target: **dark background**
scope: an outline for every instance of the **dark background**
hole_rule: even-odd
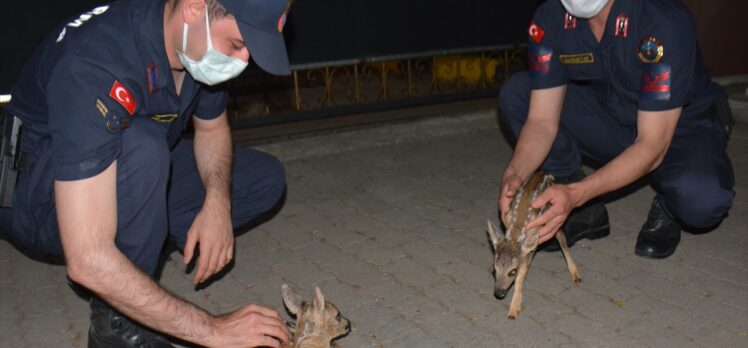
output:
[[[299,64],[378,56],[384,55],[525,42],[525,31],[536,6],[541,0],[521,1],[470,0],[295,0],[285,30],[291,64]],[[8,93],[24,62],[42,39],[58,24],[109,1],[89,0],[40,1],[36,0],[0,0],[0,26],[3,43],[2,61],[0,75],[0,94]]]
[[[380,56],[384,55],[521,43],[526,41],[525,31],[534,10],[542,0],[507,1],[493,0],[295,0],[285,31],[291,63],[298,64]],[[0,0],[0,33],[2,40],[0,56],[0,94],[7,94],[24,62],[41,40],[58,24],[108,1],[96,0]],[[748,0],[713,0],[709,1],[683,0],[691,9],[698,27],[699,38],[706,63],[715,76],[742,73],[748,73],[748,33],[743,16],[748,12]]]

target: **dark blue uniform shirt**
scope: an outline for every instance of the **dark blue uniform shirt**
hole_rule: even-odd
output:
[[[689,12],[679,0],[615,0],[607,21],[605,31],[600,42],[596,40],[587,20],[570,16],[558,0],[549,0],[539,7],[529,28],[529,60],[532,89],[550,88],[570,83],[590,86],[598,102],[607,108],[622,125],[632,126],[636,124],[637,110],[660,111],[683,107],[682,119],[704,112],[723,93],[722,88],[712,82],[702,60],[698,47],[694,24]]]
[[[76,180],[94,176],[106,169],[121,153],[121,136],[133,120],[159,123],[170,146],[174,146],[191,116],[207,119],[217,118],[224,111],[227,101],[227,92],[221,88],[210,88],[194,81],[189,74],[185,74],[181,92],[177,95],[164,43],[164,0],[126,0],[96,8],[64,23],[47,38],[28,61],[12,91],[12,100],[6,109],[24,122],[20,149],[26,152],[53,151],[52,171],[55,180]]]

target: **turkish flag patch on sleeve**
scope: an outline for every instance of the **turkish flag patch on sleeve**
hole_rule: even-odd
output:
[[[640,87],[640,98],[650,100],[662,100],[666,101],[670,99],[671,94],[671,69],[670,65],[663,63],[655,63],[651,64],[645,64]]]
[[[136,108],[136,102],[132,95],[119,81],[115,80],[114,84],[110,90],[109,95],[112,98],[125,108],[132,117]]]
[[[528,29],[528,33],[531,39],[535,41],[536,43],[540,43],[544,34],[544,31],[534,22],[532,22],[529,27]]]

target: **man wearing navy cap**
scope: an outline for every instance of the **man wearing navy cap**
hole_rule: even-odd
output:
[[[265,346],[278,347],[281,341],[288,341],[289,332],[276,311],[256,305],[246,305],[229,314],[215,316],[169,293],[152,280],[164,241],[170,236],[183,250],[185,264],[197,258],[193,283],[203,283],[233,259],[234,231],[277,204],[286,187],[283,164],[268,154],[233,145],[226,115],[227,93],[220,84],[242,73],[251,55],[260,67],[273,74],[288,75],[290,70],[282,33],[289,4],[288,0],[127,0],[99,7],[66,22],[46,39],[27,63],[13,89],[7,112],[22,120],[18,184],[12,198],[12,207],[0,209],[2,228],[17,245],[42,253],[65,254],[69,278],[93,292],[89,347],[171,347],[160,332],[205,346],[228,347]],[[189,119],[195,124],[194,140],[179,138]]]
[[[606,208],[595,198],[621,188],[647,175],[657,192],[648,217],[640,230],[634,250],[637,255],[649,258],[665,258],[672,254],[679,243],[682,228],[705,231],[719,224],[731,206],[734,182],[733,168],[725,150],[730,122],[729,109],[724,108],[724,90],[711,81],[698,49],[694,24],[689,12],[679,0],[549,0],[539,7],[529,28],[529,72],[513,75],[501,91],[500,101],[503,118],[518,138],[514,154],[503,175],[499,210],[505,212],[518,187],[531,173],[540,168],[556,176],[558,184],[545,191],[532,205],[539,208],[548,203],[552,205],[545,214],[529,224],[528,228],[540,227],[541,243],[550,239],[562,226],[570,245],[579,240],[606,237],[610,230]],[[581,168],[582,155],[603,166],[586,178]],[[548,250],[557,250],[559,246],[550,244]]]

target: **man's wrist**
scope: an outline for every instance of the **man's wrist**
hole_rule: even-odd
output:
[[[198,338],[194,342],[206,346],[216,346],[214,342],[218,342],[221,335],[219,327],[220,327],[220,317],[215,317],[207,313],[204,313],[205,317],[202,322],[205,324],[205,332],[203,336]]]
[[[583,205],[590,199],[587,185],[585,185],[584,181],[568,184],[569,191],[570,193],[571,199],[575,207],[579,207]]]
[[[505,179],[512,176],[516,176],[517,177],[524,183],[526,179],[526,176],[522,174],[520,170],[510,163],[507,167],[504,172],[503,179]]]
[[[221,208],[230,208],[230,194],[222,190],[214,189],[212,190],[207,188],[206,192],[204,204],[206,206]]]

